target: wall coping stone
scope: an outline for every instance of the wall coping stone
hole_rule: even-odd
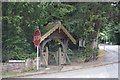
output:
[[[7,61],[10,63],[14,63],[14,62],[18,63],[21,62],[25,62],[25,60],[11,60]]]

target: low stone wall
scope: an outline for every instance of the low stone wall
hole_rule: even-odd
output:
[[[30,69],[35,69],[36,65],[36,59],[32,60],[34,59],[29,59],[25,60],[11,60],[7,63],[3,63],[2,66],[2,72],[22,72],[26,71]]]

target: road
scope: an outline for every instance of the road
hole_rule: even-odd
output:
[[[100,49],[104,50],[108,53],[106,53],[107,55],[106,56],[106,60],[102,63],[105,64],[112,62],[117,62],[118,60],[118,45],[105,45],[105,48],[103,44],[103,46],[100,46]]]
[[[106,58],[104,62],[102,62],[103,66],[94,67],[85,69],[74,70],[72,71],[62,72],[47,74],[41,74],[29,76],[25,76],[25,78],[118,78],[118,61],[117,63],[118,59],[118,46],[116,45],[107,45],[106,44],[105,49],[107,53],[107,54]],[[104,46],[100,46],[100,49],[104,49]]]

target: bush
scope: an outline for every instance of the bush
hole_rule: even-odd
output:
[[[14,58],[16,60],[24,60],[28,58],[29,58],[29,54],[18,53],[20,54],[16,54]]]
[[[95,54],[97,58],[99,54],[99,48],[95,48],[94,50],[94,54]]]
[[[32,54],[20,53],[15,55],[13,59],[16,60],[25,60],[29,58],[34,59],[36,57],[36,53],[34,51]]]
[[[86,47],[84,51],[83,52],[83,58],[85,58],[85,62],[87,62],[92,59],[94,60],[97,59],[98,54],[98,50],[100,49],[97,48],[93,49],[89,47]]]
[[[92,57],[93,53],[93,49],[89,47],[86,47],[83,51],[83,55],[82,56],[85,60],[85,62],[88,62]]]
[[[33,59],[36,58],[37,54],[38,53],[34,52],[33,53],[29,55],[29,58]]]

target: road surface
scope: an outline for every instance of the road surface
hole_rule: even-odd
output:
[[[85,69],[74,70],[72,71],[62,72],[47,74],[41,74],[29,76],[25,76],[24,78],[118,78],[118,46],[116,45],[106,45],[105,48],[106,52],[107,50],[107,55],[105,60],[106,61],[102,62],[103,66],[94,67]],[[104,46],[100,46],[100,49],[104,49]]]
[[[108,53],[106,53],[107,55],[106,56],[106,60],[102,63],[105,64],[112,62],[118,62],[118,45],[104,45],[106,46],[102,45],[104,46],[100,46],[100,49],[104,50]]]

